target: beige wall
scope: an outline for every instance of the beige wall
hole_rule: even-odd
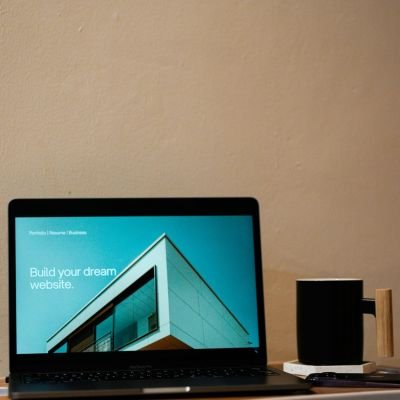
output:
[[[400,1],[394,0],[217,1],[213,0],[125,1],[22,1],[0,0],[0,238],[1,288],[0,309],[0,375],[7,373],[7,243],[6,204],[12,197],[161,196],[253,195],[261,201],[265,278],[268,294],[267,302],[270,358],[283,360],[295,358],[294,282],[297,277],[354,276],[365,279],[367,295],[372,296],[374,287],[394,288],[397,357],[400,350],[399,302],[400,232]],[[375,359],[373,319],[367,319],[366,358]]]

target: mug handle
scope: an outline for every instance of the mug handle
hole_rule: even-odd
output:
[[[376,289],[375,294],[376,330],[377,328],[377,353],[379,357],[394,357],[393,327],[392,295],[392,289]]]
[[[362,312],[366,314],[373,314],[376,318],[376,327],[377,349],[377,353],[378,357],[394,357],[393,330],[392,296],[392,289],[376,289],[375,294],[375,299],[367,298],[362,298]]]

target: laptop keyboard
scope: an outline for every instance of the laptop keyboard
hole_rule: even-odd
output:
[[[56,373],[35,373],[23,376],[25,383],[57,383],[80,382],[120,381],[129,380],[168,379],[189,378],[200,378],[209,377],[214,378],[244,376],[261,376],[276,375],[277,373],[268,369],[267,367],[250,367],[234,368],[230,367],[228,368],[197,368],[151,369],[136,369],[109,371],[64,372]]]

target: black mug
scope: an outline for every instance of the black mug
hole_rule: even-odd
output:
[[[363,298],[363,281],[359,279],[335,279],[297,279],[297,338],[298,358],[301,363],[313,365],[351,365],[363,363],[363,313],[369,313],[377,316],[377,330],[378,350],[379,356],[393,356],[393,345],[391,297],[390,289],[377,289],[376,294],[377,300]],[[382,340],[385,344],[382,350]]]

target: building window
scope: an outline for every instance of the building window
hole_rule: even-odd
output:
[[[66,353],[68,349],[67,343],[65,342],[54,350],[54,353]]]
[[[115,298],[112,303],[96,315],[85,325],[81,326],[77,332],[73,333],[61,344],[55,347],[51,352],[104,352],[122,349],[129,344],[153,331],[158,329],[158,322],[155,267],[154,267],[135,282],[120,295]]]
[[[114,315],[114,345],[115,349],[121,348],[156,329],[157,325],[154,321],[156,313],[156,296],[155,279],[154,275],[115,306]]]
[[[113,345],[112,341],[113,337],[113,315],[110,315],[100,322],[95,326],[95,333],[96,341],[94,346],[93,351],[97,352],[101,352],[110,351],[113,349]]]
[[[77,352],[86,351],[88,347],[90,347],[94,340],[94,335],[93,331],[92,326],[88,326],[72,337],[69,343],[70,351],[73,352]]]

